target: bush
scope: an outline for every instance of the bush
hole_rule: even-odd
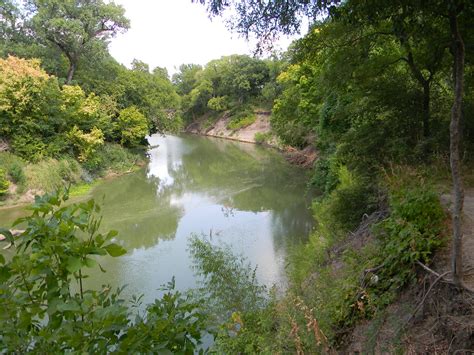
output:
[[[264,144],[268,142],[272,137],[272,133],[271,132],[267,132],[261,133],[263,132],[256,132],[254,136],[255,143],[260,144]]]
[[[377,206],[376,191],[376,187],[366,178],[360,176],[356,176],[352,173],[344,166],[339,166],[337,179],[339,182],[335,189],[328,195],[321,200],[314,203],[315,217],[317,221],[324,220],[327,225],[339,234],[343,234],[357,227],[361,221],[364,214],[369,214],[374,211]]]
[[[79,163],[73,159],[64,159],[58,160],[51,158],[36,163],[28,164],[25,168],[25,174],[28,188],[39,190],[46,192],[51,192],[66,185],[76,183],[81,181],[82,169]]]
[[[243,118],[238,117],[234,118],[229,122],[228,127],[230,129],[234,131],[244,128],[254,123],[256,119],[255,113],[250,115]]]
[[[110,170],[117,172],[126,172],[132,170],[143,158],[141,152],[133,152],[129,149],[123,147],[118,144],[106,143],[97,150],[94,160],[83,163],[83,165],[88,171],[97,175],[102,175],[105,171]]]
[[[135,147],[144,143],[145,137],[148,133],[148,125],[146,117],[135,107],[133,106],[125,109],[121,110],[118,119],[118,128],[121,133],[121,143],[127,146],[131,147]]]
[[[290,275],[294,285],[292,289],[313,309],[321,328],[331,341],[336,342],[341,336],[340,332],[350,330],[359,319],[371,319],[392,302],[406,284],[415,279],[417,260],[429,264],[435,250],[443,243],[444,223],[445,216],[438,197],[427,182],[415,175],[407,176],[397,174],[388,180],[390,216],[373,226],[372,237],[365,239],[365,244],[354,249],[350,246],[354,236],[349,236],[349,247],[346,240],[341,241],[333,224],[332,208],[327,208],[324,214],[318,214],[319,228],[312,234],[308,243],[296,249],[291,257]],[[341,183],[329,196],[333,196],[342,186],[347,186],[347,177],[340,173]],[[337,245],[343,252],[335,258],[328,253]],[[378,269],[372,273],[365,273],[366,269]],[[304,319],[297,324],[304,329]],[[312,282],[308,288],[308,276]],[[308,349],[315,345],[309,342]],[[309,336],[301,340],[308,341]],[[301,283],[306,286],[300,288]]]
[[[339,182],[338,175],[338,164],[334,158],[320,157],[316,162],[313,175],[311,179],[311,185],[316,187],[321,193],[324,196],[332,192],[337,186]]]
[[[0,152],[0,165],[6,172],[12,182],[19,185],[24,185],[25,181],[24,168],[25,164],[21,158],[11,153],[7,152]]]
[[[6,177],[6,174],[4,170],[2,169],[0,169],[0,196],[7,194],[9,187],[10,184]]]
[[[208,100],[207,107],[215,111],[219,112],[227,110],[229,107],[229,101],[227,96],[220,96],[218,97],[214,97]]]
[[[98,232],[100,226],[99,207],[93,201],[61,207],[68,197],[55,195],[39,197],[30,208],[32,215],[14,222],[26,224],[27,228],[19,238],[14,238],[8,230],[0,230],[16,248],[16,254],[8,262],[0,253],[0,298],[2,306],[0,317],[0,353],[20,352],[47,353],[174,353],[191,354],[198,351],[203,333],[206,329],[206,316],[199,312],[198,304],[191,301],[189,297],[174,290],[174,281],[166,286],[164,296],[145,308],[146,312],[133,314],[127,306],[127,301],[121,298],[120,289],[116,291],[105,285],[98,291],[83,288],[83,281],[88,275],[90,269],[97,266],[97,257],[111,256],[118,257],[126,253],[123,247],[111,241],[117,234],[114,230],[103,234]],[[140,307],[140,297],[134,296],[129,302]]]
[[[91,160],[94,160],[97,149],[104,144],[104,136],[101,130],[95,127],[88,133],[86,133],[81,130],[75,125],[67,135],[67,138],[75,149],[76,150],[79,161],[84,162]]]

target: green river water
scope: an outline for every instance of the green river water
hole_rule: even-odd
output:
[[[290,165],[275,151],[249,144],[196,136],[164,136],[155,135],[149,138],[151,146],[158,146],[149,151],[149,164],[139,171],[103,182],[91,191],[90,196],[101,203],[103,219],[101,229],[106,230],[114,229],[120,232],[116,240],[128,250],[127,254],[119,258],[103,257],[100,262],[107,272],[92,270],[87,285],[96,288],[108,283],[114,287],[126,285],[124,296],[143,293],[145,303],[149,303],[160,294],[159,288],[175,275],[177,288],[181,290],[192,288],[196,283],[187,249],[187,239],[194,233],[208,236],[212,230],[212,243],[227,243],[237,253],[244,255],[256,267],[259,281],[269,286],[275,284],[283,288],[285,284],[285,259],[288,249],[294,244],[305,240],[313,226],[313,220],[309,209],[310,199],[306,192],[307,177],[304,171]],[[0,226],[7,226],[16,218],[24,213],[24,208],[0,209]]]

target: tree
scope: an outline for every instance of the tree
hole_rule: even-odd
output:
[[[207,10],[211,16],[215,16],[222,15],[225,11],[230,9],[233,14],[230,24],[232,28],[247,39],[253,34],[258,40],[257,50],[262,50],[272,46],[272,42],[277,38],[279,34],[291,35],[299,32],[303,18],[308,17],[314,22],[318,14],[331,12],[341,0],[294,0],[288,1],[262,0],[191,0],[207,6]]]
[[[453,212],[453,243],[452,263],[453,281],[458,286],[462,286],[462,229],[463,189],[460,153],[462,106],[464,86],[465,48],[463,34],[469,27],[469,22],[465,23],[466,19],[472,18],[474,10],[472,2],[461,0],[442,1],[438,0],[424,1],[367,1],[363,2],[351,1],[344,2],[336,0],[293,0],[289,1],[255,0],[195,0],[207,6],[208,11],[211,16],[221,15],[226,9],[232,9],[235,14],[231,23],[232,27],[247,38],[253,33],[260,39],[259,47],[275,38],[278,33],[289,34],[295,33],[300,28],[302,16],[309,16],[314,23],[316,14],[326,13],[329,19],[344,17],[350,22],[359,19],[368,24],[373,18],[382,14],[386,25],[393,29],[389,32],[397,36],[406,56],[404,58],[416,80],[422,85],[425,97],[423,105],[425,135],[429,134],[429,111],[430,101],[429,92],[432,78],[439,69],[440,59],[445,48],[449,45],[453,58],[454,101],[451,112],[450,127],[450,161],[453,184],[454,207]],[[427,65],[424,72],[416,63],[408,31],[414,31],[411,36],[435,46],[426,50],[433,60]],[[451,39],[448,43],[443,43],[444,37],[433,36],[432,31],[417,33],[420,28],[418,22],[422,23],[426,20],[437,23],[443,33],[450,33]]]
[[[35,15],[32,20],[34,29],[40,38],[58,47],[67,58],[69,63],[66,82],[71,84],[80,59],[88,52],[92,52],[103,49],[108,39],[116,34],[129,28],[129,20],[125,18],[123,8],[113,3],[105,3],[101,0],[30,0]]]
[[[131,147],[137,146],[141,144],[145,137],[148,133],[148,127],[147,120],[143,114],[135,107],[131,106],[121,111],[118,120],[118,127],[121,133],[121,143]]]

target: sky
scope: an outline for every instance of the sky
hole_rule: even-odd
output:
[[[122,5],[125,9],[125,16],[131,20],[131,28],[124,34],[117,35],[110,43],[110,51],[116,60],[129,67],[132,59],[138,59],[149,64],[151,69],[158,66],[167,68],[169,76],[178,71],[179,65],[192,63],[203,65],[213,59],[217,59],[224,55],[237,54],[247,54],[251,55],[256,45],[247,42],[236,34],[229,31],[221,18],[209,19],[204,6],[194,3],[189,0],[115,0],[114,3]],[[282,38],[277,47],[285,50],[292,40],[291,38]]]

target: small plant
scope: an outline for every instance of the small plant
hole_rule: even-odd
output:
[[[114,241],[117,232],[100,233],[99,206],[92,200],[83,203],[61,206],[68,198],[67,193],[46,195],[37,198],[31,207],[32,215],[18,220],[13,225],[23,224],[26,230],[16,239],[6,228],[0,231],[16,248],[16,254],[8,262],[0,253],[0,300],[2,307],[0,318],[0,353],[18,352],[49,353],[184,353],[189,354],[196,352],[206,325],[206,316],[199,311],[198,305],[186,296],[174,290],[174,281],[167,285],[165,295],[146,308],[146,314],[132,314],[127,306],[127,301],[120,297],[121,289],[114,291],[107,285],[98,291],[86,289],[83,282],[92,267],[104,271],[100,265],[101,258],[106,255],[118,257],[126,253],[125,249]],[[131,301],[135,304],[140,303],[140,297],[134,297]]]
[[[264,144],[268,142],[272,137],[272,133],[270,132],[258,132],[256,133],[255,134],[254,139],[257,144]]]
[[[228,126],[229,130],[230,129],[234,131],[247,127],[255,122],[256,118],[257,117],[253,114],[240,119],[233,118],[229,123]]]

